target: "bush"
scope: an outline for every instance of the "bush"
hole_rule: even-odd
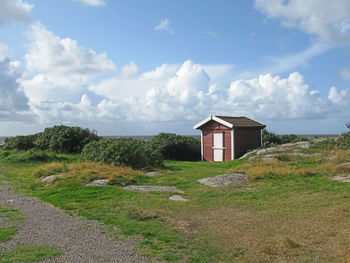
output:
[[[317,148],[327,150],[349,150],[350,148],[350,131],[349,132],[343,133],[338,139],[332,138],[326,140],[321,142],[314,146]],[[346,127],[350,130],[350,123],[349,121],[346,125]]]
[[[144,169],[149,170],[155,167],[163,167],[163,161],[162,157],[160,153],[156,151],[152,151],[148,144],[142,141],[129,138],[122,138],[120,139],[103,139],[96,141],[91,142],[85,146],[82,152],[82,159],[90,161],[98,162],[108,164],[112,164],[116,166],[129,166],[135,169]]]
[[[95,141],[99,139],[97,135],[93,132],[88,129],[84,129],[79,127],[71,127],[62,125],[60,126],[54,126],[50,128],[46,128],[43,132],[38,134],[35,143],[36,148],[43,150],[48,150],[61,153],[81,153],[81,152],[85,145],[92,141]]]
[[[151,140],[148,143],[152,150],[160,152],[163,156],[163,158],[168,160],[191,161],[196,161],[200,160],[201,156],[201,145],[200,140],[194,138],[190,136],[182,136],[174,134],[168,133],[161,133],[156,136]]]
[[[35,134],[36,135],[20,136],[5,138],[4,145],[4,149],[11,150],[17,150],[21,151],[24,150],[24,151],[32,149],[36,146],[35,145],[34,143],[37,138],[37,135]]]
[[[290,143],[293,143],[301,141],[307,141],[308,139],[303,137],[292,134],[284,135],[276,135],[275,133],[267,131],[266,129],[263,129],[262,138],[263,136],[263,144],[265,147],[269,147],[275,145]]]

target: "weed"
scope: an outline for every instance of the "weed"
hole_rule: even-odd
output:
[[[25,218],[20,212],[16,209],[5,207],[0,207],[0,218],[4,218],[6,221],[10,222],[22,220]]]
[[[62,254],[61,250],[52,246],[44,245],[39,246],[27,245],[16,245],[13,249],[9,250],[0,250],[0,263],[10,263],[14,262],[18,263],[25,262],[38,262],[47,259],[55,257]]]
[[[3,242],[5,242],[11,240],[13,236],[17,233],[17,231],[16,227],[10,227],[6,228],[0,227],[0,243]]]

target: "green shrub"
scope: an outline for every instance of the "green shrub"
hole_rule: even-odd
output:
[[[32,149],[36,146],[35,145],[34,143],[37,138],[37,137],[36,133],[35,135],[21,136],[11,137],[5,138],[4,145],[4,149],[11,150],[18,150],[22,151],[22,150],[26,151],[27,150]]]
[[[263,129],[262,136],[263,141],[263,145],[266,147],[269,147],[275,145],[290,143],[293,143],[301,141],[307,141],[308,139],[303,137],[292,134],[284,135],[278,135],[272,132],[270,132],[265,129]]]
[[[85,145],[92,141],[95,141],[99,139],[97,135],[93,132],[88,129],[84,129],[79,127],[71,127],[62,125],[60,126],[54,126],[50,128],[46,128],[43,132],[38,134],[35,142],[35,146],[39,149],[44,150],[48,150],[61,153],[81,153],[81,152]]]
[[[156,151],[152,151],[150,147],[144,142],[139,140],[135,140],[130,138],[122,138],[120,139],[103,139],[96,141],[91,142],[85,146],[82,152],[82,159],[90,161],[98,162],[108,164],[112,164],[118,166],[129,166],[135,169],[145,169],[149,170],[155,167],[163,167],[163,160],[161,154]]]
[[[321,142],[320,142],[314,146],[316,148],[326,150],[346,150],[350,149],[350,131],[348,132],[344,133],[338,138],[330,138]],[[346,127],[350,130],[350,123],[349,121],[346,125]]]
[[[201,145],[200,140],[194,138],[190,136],[182,136],[174,134],[168,133],[160,133],[147,143],[153,151],[157,151],[161,153],[164,159],[168,160],[191,161],[196,161],[200,160],[201,156]]]

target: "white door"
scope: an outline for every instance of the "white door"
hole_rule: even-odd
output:
[[[214,133],[213,146],[214,162],[218,162],[223,161],[223,133]]]

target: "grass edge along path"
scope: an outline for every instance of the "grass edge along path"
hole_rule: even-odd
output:
[[[0,263],[8,263],[19,262],[17,263],[26,262],[38,262],[47,259],[55,257],[62,254],[61,250],[53,246],[45,245],[33,245],[20,244],[8,249],[0,249]],[[25,219],[25,217],[21,215],[20,211],[16,209],[8,207],[0,207],[0,218],[7,222],[15,222],[20,221]],[[16,226],[12,226],[8,227],[0,227],[0,243],[3,243],[9,241],[17,234],[18,230]]]

